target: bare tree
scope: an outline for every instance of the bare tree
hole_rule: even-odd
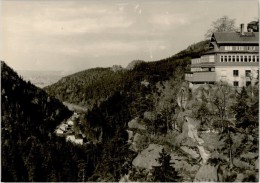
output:
[[[224,128],[224,123],[227,119],[227,108],[228,108],[230,104],[229,97],[231,90],[231,89],[227,83],[222,83],[222,82],[217,85],[217,88],[214,95],[213,103],[216,107],[218,112],[217,113],[220,119],[221,127],[221,132],[223,132]]]
[[[209,28],[205,35],[205,38],[208,39],[211,37],[214,32],[228,32],[237,31],[238,29],[235,25],[236,20],[235,19],[231,19],[227,16],[224,16],[220,18],[215,21],[212,22],[210,30]]]

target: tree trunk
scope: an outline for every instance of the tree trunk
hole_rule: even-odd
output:
[[[228,131],[229,145],[229,156],[230,168],[233,168],[233,161],[232,154],[232,150],[231,145],[232,147],[231,140],[232,140],[230,135],[229,126],[228,127]]]

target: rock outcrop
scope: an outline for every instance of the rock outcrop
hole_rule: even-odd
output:
[[[144,150],[140,153],[139,153],[137,157],[133,160],[132,165],[136,167],[143,168],[151,170],[153,167],[154,166],[159,166],[159,164],[156,160],[159,156],[159,152],[161,152],[164,146],[155,144],[150,144],[149,147]]]
[[[219,168],[208,164],[203,164],[200,168],[195,176],[194,182],[216,182],[218,181],[218,177],[217,170]]]
[[[146,126],[142,124],[139,123],[139,118],[137,117],[133,119],[129,122],[128,123],[128,127],[131,129],[133,129],[146,130]]]

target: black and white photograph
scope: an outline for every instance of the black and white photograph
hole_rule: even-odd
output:
[[[259,182],[259,0],[28,0],[0,0],[1,119],[1,182]]]

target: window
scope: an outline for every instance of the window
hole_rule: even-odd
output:
[[[255,46],[248,46],[248,50],[253,51],[251,50],[255,50]]]
[[[244,47],[242,46],[236,46],[236,50],[241,51],[245,50],[244,49]]]
[[[255,56],[252,56],[252,61],[255,62]]]
[[[225,46],[225,50],[230,51],[232,50],[232,46]]]
[[[259,56],[257,56],[257,62],[259,62]]]
[[[236,76],[234,77],[239,76],[239,71],[237,70],[233,70],[233,76]]]
[[[244,62],[247,62],[247,55],[245,55],[244,58]]]
[[[240,59],[242,63],[243,61],[243,55],[239,56],[242,57]]]
[[[234,81],[233,84],[234,86],[238,87],[239,86],[239,82],[238,81]]]
[[[226,63],[227,61],[227,56],[224,56],[225,60]]]
[[[223,59],[224,61],[222,54],[220,57],[220,61],[223,62]]]
[[[236,61],[239,62],[239,56],[237,55],[236,57]]]
[[[248,61],[251,62],[251,56],[248,56]]]
[[[209,62],[215,62],[214,57],[214,55],[209,55],[208,59],[209,57]]]
[[[229,63],[231,60],[231,56],[229,54],[228,59]]]
[[[246,86],[250,86],[251,85],[251,81],[246,81]]]
[[[245,72],[245,76],[248,77],[252,76],[251,75],[251,70],[246,70]]]

